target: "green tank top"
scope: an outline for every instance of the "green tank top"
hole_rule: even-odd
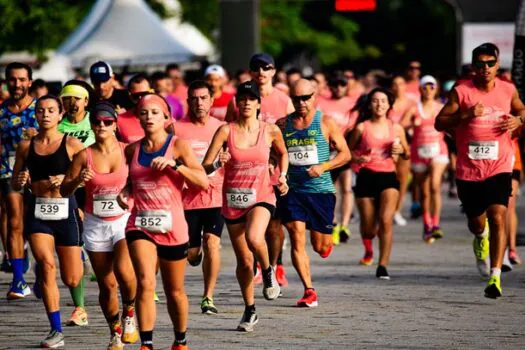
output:
[[[86,115],[83,120],[79,123],[71,123],[67,117],[65,116],[59,125],[58,130],[63,133],[69,136],[79,139],[83,144],[85,148],[86,148],[95,143],[95,136],[90,123],[89,116],[89,112],[86,112]]]
[[[320,177],[312,178],[308,175],[307,170],[310,166],[321,164],[329,160],[330,156],[329,145],[322,132],[321,126],[322,120],[322,113],[318,110],[315,114],[312,122],[310,126],[301,130],[295,129],[292,124],[293,113],[287,116],[284,138],[289,158],[288,183],[290,188],[299,193],[334,193],[335,189],[331,177],[330,172],[324,172]]]

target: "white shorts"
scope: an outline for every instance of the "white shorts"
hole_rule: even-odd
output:
[[[427,171],[429,167],[429,164],[425,163],[411,163],[411,170],[414,172],[422,173]],[[431,163],[448,165],[450,161],[448,155],[438,155],[432,159]]]
[[[130,213],[126,213],[119,219],[112,221],[108,221],[92,215],[86,212],[83,224],[83,230],[84,246],[87,251],[96,252],[112,252],[115,244],[125,238],[125,229]]]

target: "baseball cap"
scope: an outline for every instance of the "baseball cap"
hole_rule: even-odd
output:
[[[260,94],[258,86],[252,81],[248,81],[241,84],[237,87],[236,97],[242,96],[245,95],[251,95],[255,97],[259,100],[260,100]]]
[[[112,119],[116,120],[118,114],[114,106],[110,102],[106,101],[97,101],[91,109],[89,118],[91,123],[92,123],[98,119]]]
[[[268,65],[271,65],[275,67],[275,63],[273,57],[270,55],[266,53],[257,53],[252,56],[250,60],[249,66],[252,71],[254,70],[258,70],[258,65],[260,62],[264,63]]]
[[[80,99],[84,98],[88,98],[89,100],[89,92],[83,87],[78,85],[70,84],[72,85],[67,85],[63,87],[60,93],[60,97],[75,97]]]
[[[204,76],[206,77],[211,74],[215,74],[223,78],[227,75],[226,74],[225,71],[223,67],[219,65],[211,65],[206,68]]]
[[[476,61],[479,56],[482,55],[493,56],[497,58],[499,57],[499,49],[495,44],[491,43],[484,43],[477,47],[472,51],[472,62]]]
[[[437,83],[437,81],[433,76],[429,75],[426,75],[422,77],[420,81],[420,86],[424,86],[428,84],[430,84],[435,86],[439,85]]]
[[[93,83],[99,83],[108,81],[113,75],[113,72],[111,67],[107,62],[101,61],[99,61],[95,63],[90,67],[90,78]]]

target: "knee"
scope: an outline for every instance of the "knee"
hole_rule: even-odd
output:
[[[115,277],[110,275],[102,279],[101,283],[99,283],[99,286],[101,294],[103,293],[107,294],[111,294],[112,292],[116,292],[118,284],[115,278]]]
[[[76,288],[80,283],[82,276],[77,276],[71,275],[73,276],[62,276],[62,280],[65,285],[69,288]]]
[[[199,257],[200,253],[200,248],[198,247],[196,248],[189,248],[188,251],[188,257],[187,257],[190,262],[197,261]]]
[[[205,254],[209,254],[211,252],[218,252],[220,247],[220,238],[216,236],[210,234],[206,234],[203,239],[203,246]]]
[[[479,220],[469,220],[468,223],[469,230],[474,234],[481,234],[484,230],[485,226],[485,222],[484,221],[482,222]]]
[[[169,291],[169,295],[173,301],[180,302],[187,300],[187,296],[184,288],[182,287],[180,288],[175,288]]]
[[[156,282],[155,275],[154,273],[151,277],[145,274],[139,274],[137,281],[139,289],[143,292],[154,293],[156,286]]]
[[[8,234],[9,232],[14,233],[21,233],[22,231],[23,226],[22,225],[22,219],[21,215],[14,215],[9,218],[9,225],[11,229],[10,231],[8,229]]]
[[[249,237],[251,238],[247,238],[247,242],[248,246],[251,251],[255,251],[259,249],[264,245],[266,244],[264,237]]]
[[[312,242],[312,247],[315,252],[319,254],[324,252],[326,249],[323,244],[322,242]]]
[[[254,260],[253,257],[249,256],[251,257],[238,258],[237,261],[237,270],[242,271],[246,270],[247,271],[252,271],[253,269]]]
[[[44,279],[55,279],[56,273],[56,266],[54,261],[45,259],[44,260],[38,261],[38,267],[40,270]]]

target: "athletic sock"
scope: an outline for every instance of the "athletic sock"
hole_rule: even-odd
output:
[[[60,310],[48,313],[48,318],[50,323],[51,329],[52,330],[54,330],[58,332],[62,332],[61,320],[60,315]]]
[[[256,311],[255,304],[251,305],[249,305],[245,306],[245,311],[255,312]]]
[[[434,215],[432,219],[433,225],[433,227],[439,227],[440,225],[440,215],[436,214],[437,215]]]
[[[174,344],[177,345],[186,345],[187,342],[186,337],[186,331],[182,332],[175,331],[175,340]]]
[[[362,242],[364,246],[365,250],[365,254],[369,254],[372,255],[373,253],[373,243],[371,238],[362,238]]]
[[[132,301],[123,301],[123,313],[122,311],[123,317],[132,317],[134,316],[135,304],[135,300],[130,300]]]
[[[283,265],[282,258],[282,248],[278,256],[277,265]]]
[[[139,334],[140,332],[141,345],[147,346],[149,349],[153,349],[153,331],[140,331]]]
[[[426,228],[428,228],[432,227],[433,222],[432,217],[430,213],[431,212],[424,212],[423,215],[423,222]]]
[[[76,307],[84,307],[84,280],[83,275],[77,286],[73,288],[69,288],[72,299],[75,306]]]
[[[122,334],[122,327],[120,321],[119,314],[118,312],[114,315],[106,318],[106,320],[107,322],[111,332],[114,333]]]
[[[500,277],[501,275],[501,269],[499,268],[491,268],[490,273],[490,277]]]
[[[15,287],[18,282],[23,280],[23,263],[24,259],[9,259],[12,267],[13,275],[13,287],[14,285]]]

